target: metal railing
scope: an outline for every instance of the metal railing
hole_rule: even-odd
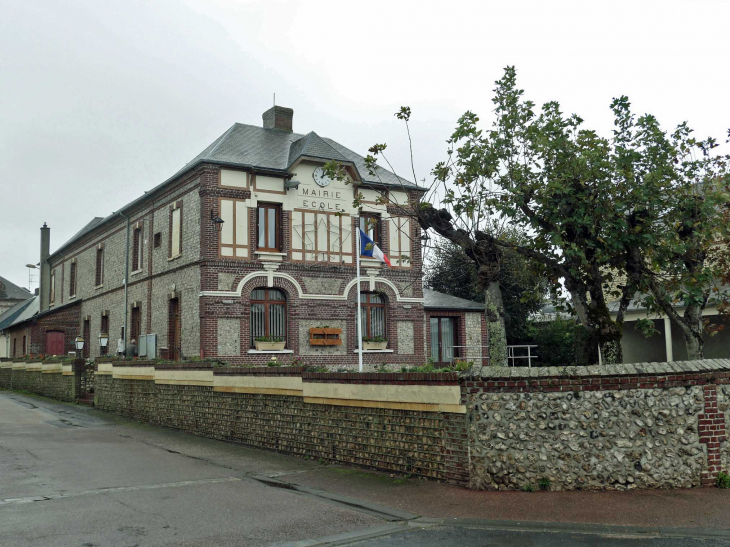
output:
[[[536,359],[539,357],[531,352],[532,348],[537,348],[537,345],[511,345],[507,346],[508,352],[507,360],[508,362],[508,366],[516,366],[515,360],[520,359],[527,359],[527,364],[528,368],[531,368],[531,363],[533,358]],[[527,348],[527,355],[516,355],[515,352],[516,349],[522,349]],[[520,364],[519,366],[524,366]]]

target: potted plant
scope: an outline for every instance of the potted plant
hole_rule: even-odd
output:
[[[385,350],[387,347],[388,339],[382,336],[368,337],[366,336],[362,338],[363,345],[363,350]]]
[[[257,351],[280,351],[284,349],[285,345],[285,340],[281,337],[264,336],[260,336],[255,338],[255,346]]]

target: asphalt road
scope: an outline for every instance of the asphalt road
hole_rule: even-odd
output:
[[[730,533],[703,529],[688,530],[679,538],[668,532],[579,524],[501,523],[482,521],[427,519],[406,512],[407,502],[396,509],[361,499],[305,486],[301,478],[324,471],[322,464],[189,435],[171,430],[139,424],[83,407],[0,390],[0,547],[55,546],[107,547],[177,546],[358,545],[387,546],[586,546],[627,547],[730,546]],[[338,481],[355,481],[345,472]],[[339,490],[353,490],[338,483]]]
[[[519,531],[487,529],[476,527],[450,527],[446,526],[413,530],[408,532],[399,533],[364,541],[358,541],[346,544],[361,547],[402,547],[406,546],[431,547],[441,547],[449,545],[467,547],[618,547],[726,547],[730,544],[729,540],[700,537],[643,537],[630,534],[625,535],[617,534],[598,535],[564,531]]]

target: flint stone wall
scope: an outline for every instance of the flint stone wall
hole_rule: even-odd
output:
[[[470,486],[475,489],[512,490],[538,487],[547,480],[552,490],[610,490],[689,487],[713,484],[720,469],[727,471],[730,461],[726,432],[730,396],[730,360],[706,360],[696,362],[534,369],[483,369],[478,376],[465,375],[462,379],[462,398],[467,408],[470,457]]]
[[[0,368],[0,389],[11,389],[12,385],[12,370],[9,368]]]

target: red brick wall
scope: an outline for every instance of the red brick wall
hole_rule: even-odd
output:
[[[32,354],[46,354],[46,332],[51,331],[60,331],[64,333],[64,346],[66,355],[69,351],[75,351],[74,341],[80,332],[80,303],[67,306],[57,310],[53,310],[43,315],[9,330],[12,350],[12,341],[14,337],[18,339],[16,357],[20,357],[23,335],[30,336],[30,342],[26,352]]]

